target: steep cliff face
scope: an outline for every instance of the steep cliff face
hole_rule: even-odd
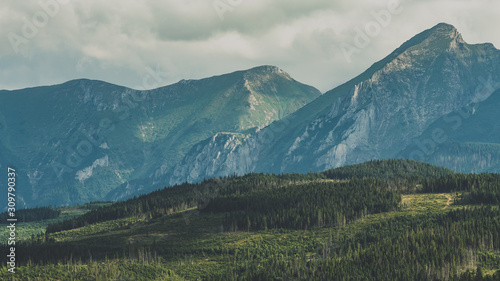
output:
[[[484,79],[494,77],[491,81],[500,81],[500,71],[498,50],[486,45],[474,46],[466,44],[459,33],[451,26],[442,24],[435,27],[427,34],[417,36],[426,36],[422,41],[407,48],[393,58],[370,77],[356,83],[343,98],[336,101],[327,115],[319,116],[315,122],[307,126],[302,134],[296,138],[294,145],[288,150],[281,164],[281,171],[290,171],[294,163],[306,165],[310,163],[300,161],[306,153],[315,155],[312,164],[313,169],[327,169],[377,158],[393,157],[400,151],[412,143],[413,139],[418,136],[435,120],[472,102],[485,100],[492,92],[486,93],[482,92]],[[302,152],[295,152],[299,146],[311,147]],[[482,55],[489,59],[483,59]]]
[[[486,100],[498,87],[496,81],[500,81],[500,52],[490,44],[468,45],[453,26],[440,24],[417,35],[381,61],[375,64],[363,74],[327,93],[290,116],[237,143],[225,139],[215,138],[201,144],[199,150],[191,152],[175,169],[176,173],[170,182],[176,182],[191,175],[190,180],[195,181],[215,175],[257,171],[274,172],[297,172],[318,171],[375,159],[395,157],[403,150],[409,146],[436,120],[469,104]],[[222,161],[218,167],[239,167],[234,169],[211,169],[203,172],[196,160],[210,156],[216,155]],[[231,146],[231,152],[219,148],[226,145]],[[224,153],[229,153],[232,157],[226,157]],[[245,165],[239,165],[245,158]],[[267,134],[268,140],[262,141]]]
[[[252,169],[251,165],[255,162],[249,152],[249,150],[245,150],[240,146],[245,139],[244,134],[218,133],[211,138],[194,146],[185,158],[182,163],[176,166],[170,181],[170,185],[185,181],[191,182],[195,182],[206,175],[219,176],[227,175],[233,173],[242,174]],[[195,166],[187,166],[186,163],[191,163]],[[234,153],[237,148],[238,150],[237,154]]]
[[[149,91],[138,91],[98,81],[76,80],[59,85],[12,91],[0,91],[0,158],[0,167],[15,165],[19,172],[19,179],[25,183],[25,188],[18,193],[19,201],[27,205],[70,204],[103,199],[122,199],[137,193],[186,181],[195,182],[211,177],[254,172],[301,172],[318,171],[374,159],[401,157],[425,161],[461,171],[498,171],[500,164],[500,124],[497,113],[500,101],[500,51],[490,44],[469,45],[454,27],[446,24],[440,24],[417,35],[354,79],[322,95],[314,88],[297,82],[282,70],[273,66],[264,66],[200,80],[183,80],[176,84]]]

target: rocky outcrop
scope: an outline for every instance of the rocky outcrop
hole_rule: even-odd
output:
[[[262,66],[251,69],[198,80],[184,80],[168,86],[146,91],[135,90],[103,82],[83,79],[71,81],[64,84],[11,91],[0,91],[0,133],[8,137],[0,139],[0,156],[6,156],[17,165],[26,185],[17,195],[27,206],[76,204],[95,200],[122,199],[157,185],[166,186],[170,181],[167,175],[179,175],[177,181],[202,179],[206,175],[214,175],[246,171],[244,158],[237,158],[231,151],[248,135],[294,112],[322,94],[313,87],[297,82],[281,69],[273,66]],[[193,146],[215,135],[214,142],[228,142],[224,147],[212,146],[211,150],[222,150],[220,157],[210,154],[203,158],[204,149],[193,160],[197,165],[178,169],[173,173],[176,166],[189,151],[197,151]]]
[[[268,126],[256,134],[237,141],[215,137],[211,140],[199,145],[199,149],[191,151],[185,159],[177,165],[171,183],[184,179],[196,181],[209,176],[251,172],[297,172],[318,171],[375,159],[396,157],[400,152],[409,146],[436,120],[474,102],[486,100],[496,89],[496,81],[500,81],[500,53],[490,44],[468,45],[454,27],[446,24],[440,24],[414,37],[383,60],[377,63],[360,76],[329,92],[277,124],[288,122],[286,130],[276,133]],[[265,145],[257,141],[265,133],[273,136],[273,140]],[[208,162],[214,156],[216,167]],[[204,170],[206,164],[211,167]]]

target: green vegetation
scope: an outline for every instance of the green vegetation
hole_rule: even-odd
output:
[[[121,260],[119,261],[111,261],[95,262],[84,264],[77,262],[64,264],[53,264],[36,267],[25,267],[21,268],[15,273],[16,277],[10,276],[4,268],[0,273],[0,276],[4,276],[2,280],[32,280],[36,281],[55,280],[88,280],[103,281],[126,280],[144,281],[148,280],[162,281],[166,280],[177,281],[186,280],[177,276],[172,272],[163,268],[159,263],[128,261]],[[140,271],[140,275],[136,274]]]
[[[445,168],[438,167],[428,164],[415,161],[402,159],[396,160],[388,159],[390,160],[375,160],[356,165],[346,166],[322,172],[327,178],[334,179],[338,179],[363,178],[367,177],[391,180],[396,180],[401,179],[408,180],[410,179],[419,181],[423,178],[433,178],[456,174],[453,171]]]
[[[150,175],[156,173],[159,168],[168,172],[195,146],[221,132],[248,134],[294,112],[322,94],[316,89],[298,82],[276,68],[265,66],[199,80],[181,81],[175,84],[149,91],[138,91],[100,81],[76,80],[58,85],[0,92],[0,136],[0,159],[6,159],[17,164],[16,170],[34,173],[29,175],[20,173],[16,181],[27,186],[17,191],[18,206],[54,205],[79,204],[95,200],[126,198],[124,183],[137,182],[138,186],[131,184],[127,191],[135,193],[153,191]],[[1,202],[6,202],[6,194],[0,194]],[[85,145],[85,153],[81,153],[78,148]],[[30,167],[29,163],[37,163],[37,168]]]
[[[456,175],[432,179],[426,179],[423,183],[423,191],[430,192],[443,192],[464,191],[468,191],[467,195],[463,199],[463,203],[468,203],[479,204],[483,203],[488,204],[500,204],[500,174],[482,174],[478,175],[474,174],[456,174]]]
[[[97,208],[78,217],[50,225],[45,235],[20,242],[16,247],[18,266],[15,280],[465,280],[500,280],[500,207],[490,199],[500,188],[495,174],[466,175],[412,161],[391,160],[371,162],[321,173],[278,175],[250,174],[245,176],[211,179],[199,184],[186,184],[162,190],[123,202]],[[13,276],[4,267],[0,272],[0,279],[7,280]]]
[[[111,205],[111,202],[90,202],[82,205],[56,208],[46,207],[19,210],[15,213],[19,221],[16,224],[16,232],[17,240],[26,240],[41,237],[45,233],[48,226],[49,225],[76,218],[88,212],[97,208]],[[3,226],[0,230],[0,237],[8,237],[10,231],[4,225],[0,225]],[[30,218],[29,222],[23,221],[23,214],[26,218]],[[2,240],[0,242],[5,244],[7,240]],[[58,214],[57,217],[50,218],[55,214]],[[1,222],[5,223],[6,219],[2,219]],[[40,211],[41,214],[36,214]]]
[[[364,217],[371,213],[387,212],[396,208],[401,200],[401,196],[396,192],[392,191],[385,181],[374,179],[366,179],[362,180],[354,179],[350,181],[338,183],[332,182],[312,182],[258,191],[245,194],[222,196],[216,198],[202,211],[227,214],[223,225],[233,231],[240,229],[248,230],[259,230],[273,228],[309,229],[314,227],[333,226],[340,226],[359,218]]]
[[[56,218],[61,215],[61,210],[57,210],[50,207],[36,207],[38,208],[33,208],[17,210],[15,214],[18,222],[28,222],[46,220]],[[5,212],[0,214],[0,222],[4,223],[9,218],[9,212]]]

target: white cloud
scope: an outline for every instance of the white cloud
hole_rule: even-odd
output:
[[[181,79],[196,79],[266,64],[278,65],[298,80],[326,91],[359,74],[376,61],[382,58],[414,35],[440,22],[447,22],[456,26],[462,33],[465,40],[471,43],[491,42],[500,47],[500,39],[496,34],[500,21],[496,13],[500,8],[500,2],[492,0],[452,0],[423,1],[401,0],[402,13],[392,15],[390,24],[371,40],[370,44],[351,57],[350,64],[340,49],[342,43],[353,43],[356,28],[363,29],[367,23],[374,20],[371,12],[386,9],[390,0],[377,1],[277,0],[244,0],[224,13],[224,21],[220,20],[211,0],[160,1],[108,0],[74,0],[59,6],[59,10],[42,26],[37,28],[36,35],[19,45],[20,52],[16,54],[7,38],[12,32],[23,38],[23,28],[26,24],[25,18],[33,23],[33,16],[44,11],[37,0],[18,1],[9,0],[0,7],[0,36],[5,39],[0,41],[0,88],[9,89],[58,83],[77,78],[92,78],[127,86],[139,88],[147,67],[159,67],[169,75],[164,84],[173,83]],[[63,0],[41,0],[40,3],[56,3]]]

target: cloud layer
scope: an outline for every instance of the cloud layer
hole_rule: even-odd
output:
[[[326,91],[355,76],[389,53],[414,35],[441,22],[452,23],[469,43],[490,42],[500,47],[500,39],[497,35],[500,21],[496,13],[500,10],[500,2],[492,0],[422,0],[404,1],[388,0],[378,1],[344,0],[338,1],[316,0],[250,0],[187,0],[183,1],[125,0],[31,0],[25,1],[7,0],[0,9],[0,55],[0,89],[12,89],[59,83],[78,78],[98,79],[134,88],[148,88],[142,81],[151,69],[160,69],[162,73],[160,84],[167,85],[182,79],[196,79],[266,64],[275,65],[285,70],[298,80]],[[360,31],[368,34],[366,45],[346,52],[346,46],[356,46],[355,38]]]

